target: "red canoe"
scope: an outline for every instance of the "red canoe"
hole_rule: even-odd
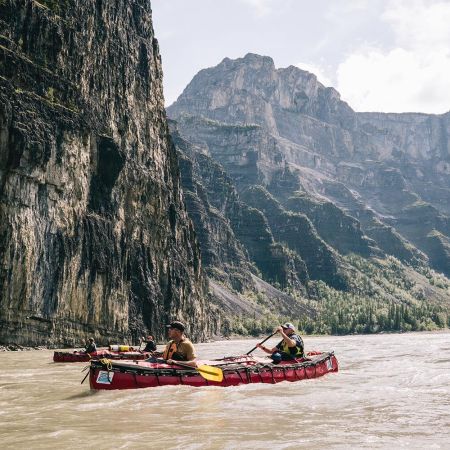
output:
[[[147,359],[151,356],[149,352],[133,351],[112,351],[106,348],[107,349],[99,349],[95,352],[88,354],[84,352],[80,351],[69,352],[65,351],[54,351],[53,362],[86,362],[95,359],[106,358],[116,360],[142,360]]]
[[[273,364],[270,359],[247,356],[229,357],[218,360],[198,362],[201,364],[207,364],[221,370],[223,374],[223,380],[219,382],[206,380],[197,369],[159,363],[154,363],[143,361],[132,363],[127,363],[104,360],[92,360],[90,367],[90,383],[91,389],[130,389],[171,385],[208,386],[230,386],[254,383],[277,383],[283,381],[291,381],[291,382],[320,377],[330,372],[338,372],[338,362],[333,352],[309,352],[305,358]]]

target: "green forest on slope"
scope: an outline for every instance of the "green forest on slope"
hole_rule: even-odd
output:
[[[348,255],[345,260],[355,269],[355,275],[352,279],[352,289],[347,292],[334,289],[321,281],[310,281],[310,292],[315,292],[313,298],[307,299],[295,292],[288,292],[313,313],[295,317],[280,316],[267,309],[267,314],[262,318],[249,318],[242,317],[228,320],[225,325],[225,332],[229,334],[259,335],[270,333],[274,327],[284,321],[293,321],[297,326],[299,331],[304,334],[354,334],[388,332],[429,331],[450,327],[450,313],[448,305],[441,301],[450,291],[450,280],[426,267],[413,269],[404,265],[394,257],[368,260],[356,255]],[[254,300],[261,304],[270,305],[270,299],[259,293],[254,296]]]

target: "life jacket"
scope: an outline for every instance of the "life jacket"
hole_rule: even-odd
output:
[[[177,345],[175,341],[170,341],[167,345],[163,353],[163,359],[165,360],[172,359],[173,355],[177,350]]]
[[[295,338],[294,340],[296,341],[296,346],[294,347],[289,347],[287,343],[283,340],[281,343],[281,351],[286,353],[289,355],[294,358],[299,358],[304,356],[304,349],[302,345],[299,345],[299,340],[298,342]]]
[[[175,341],[171,340],[167,345],[164,351],[163,355],[163,359],[168,360],[166,359],[171,359],[179,361],[181,361],[185,360],[184,355],[178,352],[178,345]],[[184,341],[184,339],[183,338],[180,342],[180,343]]]

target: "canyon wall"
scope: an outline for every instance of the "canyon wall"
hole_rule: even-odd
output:
[[[59,1],[8,0],[0,2],[0,342],[15,342],[19,344],[73,345],[90,334],[99,342],[133,340],[150,330],[159,340],[165,336],[164,324],[176,318],[187,322],[189,335],[195,339],[204,339],[215,328],[206,301],[206,282],[203,276],[199,248],[191,220],[187,216],[182,196],[176,152],[170,140],[164,107],[161,61],[152,25],[150,2],[145,0],[103,1]]]

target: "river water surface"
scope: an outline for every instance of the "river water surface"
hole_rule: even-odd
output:
[[[318,379],[273,385],[259,384],[226,388],[175,386],[123,391],[90,391],[87,381],[81,385],[85,363],[52,363],[53,351],[9,352],[0,354],[0,448],[15,449],[116,449],[121,448],[212,449],[377,448],[450,449],[450,333],[414,333],[408,334],[332,337],[305,337],[306,350],[335,350],[341,370]],[[200,358],[211,358],[246,353],[256,341],[234,340],[196,345]]]

